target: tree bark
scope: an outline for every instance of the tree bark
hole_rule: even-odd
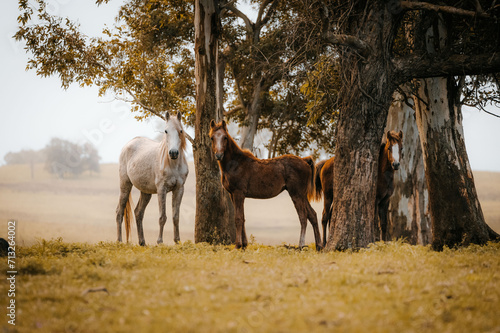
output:
[[[195,52],[196,106],[195,135],[194,153],[196,184],[195,242],[224,243],[231,243],[227,204],[225,198],[225,193],[221,185],[219,169],[211,150],[211,141],[208,134],[210,129],[210,121],[217,118],[217,60],[219,25],[218,6],[218,0],[195,0]]]
[[[432,240],[429,206],[429,200],[421,146],[415,115],[414,107],[407,105],[414,101],[404,101],[409,92],[404,96],[396,91],[394,95],[394,100],[390,108],[385,132],[389,130],[403,131],[403,154],[399,170],[394,173],[394,193],[390,199],[388,217],[388,231],[390,239],[404,238],[412,244],[428,245]]]
[[[463,133],[461,107],[459,103],[460,90],[455,87],[454,79],[450,76],[446,78],[436,78],[419,80],[418,97],[416,101],[416,117],[424,158],[425,169],[429,195],[433,238],[432,245],[435,250],[442,250],[444,246],[452,247],[460,245],[483,244],[492,238],[499,236],[486,225],[477,195],[464,141]],[[438,50],[446,48],[447,40],[447,30],[441,16],[426,32],[426,42],[427,52],[431,55]]]
[[[341,48],[338,67],[343,86],[339,94],[340,102],[340,112],[337,131],[337,147],[334,165],[334,202],[327,250],[364,247],[374,240],[373,234],[375,191],[378,157],[378,152],[393,92],[397,86],[417,77],[428,77],[490,73],[500,68],[500,59],[495,45],[491,47],[493,53],[474,55],[449,53],[449,48],[439,48],[440,36],[434,36],[429,47],[437,51],[432,54],[414,54],[394,58],[393,46],[400,22],[403,18],[401,11],[392,11],[387,1],[376,0],[368,2],[349,2],[343,17],[335,28],[335,33],[359,39],[364,43],[335,41],[336,44],[348,45],[347,49]],[[420,99],[416,106],[418,126],[424,158],[426,178],[428,186],[434,249],[441,249],[444,245],[453,246],[459,244],[477,243],[481,244],[490,239],[499,237],[484,222],[467,159],[461,128],[460,108],[454,104],[454,99],[447,96],[450,91],[436,83],[436,87],[423,87],[417,96],[434,91],[425,103]],[[448,107],[442,112],[433,111],[439,103]],[[323,10],[322,15],[328,19],[328,10]],[[443,27],[434,27],[429,30],[441,31]]]
[[[373,230],[374,226],[375,200],[378,159],[380,144],[395,86],[389,57],[392,44],[391,40],[394,27],[393,17],[387,10],[384,3],[376,1],[367,6],[366,21],[352,21],[347,29],[347,34],[361,36],[373,52],[362,62],[357,54],[345,52],[341,57],[340,71],[346,90],[341,96],[342,105],[337,130],[337,146],[334,163],[334,197],[329,239],[327,245],[329,250],[365,247],[374,240]]]
[[[485,221],[477,195],[463,137],[461,107],[456,102],[455,89],[451,78],[420,79],[419,97],[416,104],[417,121],[424,157],[427,182],[429,193],[433,240],[432,245],[435,250],[442,250],[444,246],[452,247],[460,245],[483,244],[490,240],[490,230]]]

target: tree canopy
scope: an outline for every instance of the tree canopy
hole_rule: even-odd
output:
[[[74,83],[84,86],[94,85],[99,87],[99,95],[113,94],[116,98],[130,102],[138,120],[153,115],[161,116],[165,110],[181,111],[192,126],[194,122],[194,28],[193,21],[194,1],[168,0],[143,1],[132,0],[125,3],[117,14],[115,25],[104,30],[100,37],[88,37],[81,33],[78,24],[68,18],[60,17],[47,13],[47,0],[39,0],[33,5],[24,0],[20,0],[19,30],[14,37],[19,41],[24,41],[30,57],[27,67],[41,76],[59,76],[63,89]],[[333,123],[335,111],[328,107],[310,107],[311,101],[318,97],[317,93],[311,94],[311,89],[294,89],[306,103],[299,109],[282,111],[288,102],[283,99],[286,94],[272,94],[271,90],[305,86],[311,77],[305,74],[312,65],[317,54],[302,46],[307,42],[299,34],[291,33],[287,24],[295,15],[294,8],[280,0],[267,1],[255,1],[258,15],[256,22],[251,22],[245,14],[237,8],[237,2],[221,2],[221,54],[227,64],[224,68],[226,81],[225,102],[227,116],[243,126],[243,133],[250,122],[256,128],[263,129],[272,122],[279,123],[294,120],[294,128],[307,136],[317,138],[328,152],[333,151],[333,142],[318,128],[325,126],[317,120]],[[284,144],[278,153],[284,152],[285,147],[293,147],[293,152],[300,152],[304,148],[287,140],[292,137],[286,136],[278,138]],[[308,111],[314,110],[314,114],[303,113],[309,102]],[[302,117],[290,117],[290,113],[300,113]],[[254,142],[251,135],[249,146]],[[281,107],[273,107],[275,102]],[[108,2],[103,0],[96,3]]]

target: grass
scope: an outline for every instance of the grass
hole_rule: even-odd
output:
[[[282,246],[268,246],[253,244],[245,251],[236,250],[232,247],[197,244],[187,241],[180,245],[139,247],[134,245],[105,242],[96,244],[82,243],[67,243],[57,239],[18,248],[16,303],[18,307],[17,326],[10,328],[2,318],[4,331],[21,332],[301,332],[472,332],[498,332],[500,328],[500,244],[494,244],[434,252],[428,247],[408,245],[402,242],[378,243],[358,252],[317,253],[312,248],[299,251]],[[4,281],[0,286],[0,295],[7,295],[7,285]],[[6,262],[1,260],[0,272],[7,271]]]

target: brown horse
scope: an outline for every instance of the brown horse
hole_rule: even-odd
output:
[[[388,131],[380,148],[377,182],[377,190],[376,194],[374,231],[376,240],[380,239],[380,233],[382,233],[382,240],[387,241],[387,218],[389,199],[394,190],[394,172],[399,169],[400,164],[399,160],[402,155],[402,144],[403,134],[401,130],[398,134],[394,131]],[[332,213],[333,191],[333,168],[334,156],[328,160],[319,162],[316,166],[315,191],[314,200],[320,200],[324,195],[324,205],[322,218],[323,232],[323,246],[326,246],[327,236],[327,231],[331,218]]]
[[[308,219],[312,226],[314,231],[316,247],[318,251],[322,248],[316,213],[309,203],[308,196],[312,196],[314,191],[314,160],[310,157],[302,158],[292,155],[286,155],[275,158],[262,160],[255,157],[250,151],[241,149],[228,133],[225,121],[217,124],[212,119],[211,124],[210,137],[212,141],[212,147],[215,157],[218,161],[221,172],[221,181],[224,188],[230,193],[235,211],[236,235],[236,248],[247,247],[247,240],[244,223],[244,202],[245,198],[265,199],[275,197],[283,191],[287,190],[293,202],[299,217],[301,228],[299,247],[305,247],[305,236]]]

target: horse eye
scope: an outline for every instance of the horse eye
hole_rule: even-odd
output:
[[[184,133],[183,132],[183,130],[180,130],[180,134]]]
[[[165,130],[165,133],[168,134],[168,132],[169,131]]]

